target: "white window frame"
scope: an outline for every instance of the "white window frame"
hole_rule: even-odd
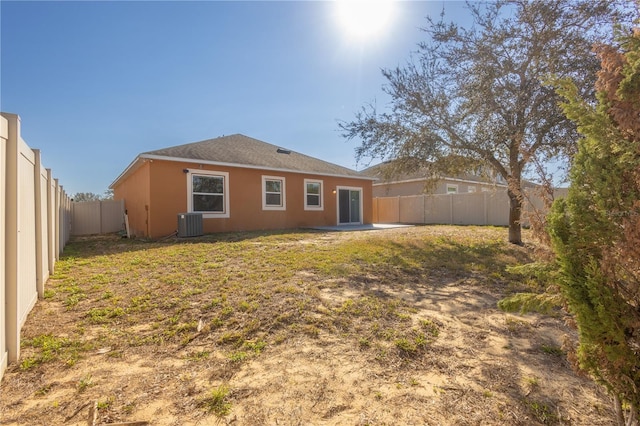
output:
[[[286,181],[284,177],[278,176],[272,176],[262,175],[262,184],[261,188],[262,196],[262,210],[269,210],[282,211],[286,210]],[[272,205],[267,205],[267,201],[266,182],[270,180],[277,180],[281,181],[281,205],[276,206]]]
[[[458,194],[458,185],[456,184],[446,184],[446,194],[450,195],[454,194]],[[450,191],[450,189],[453,189],[455,192]]]
[[[315,179],[304,179],[304,210],[324,211],[324,195],[323,180]],[[308,195],[307,191],[308,185],[313,183],[317,183],[320,187],[318,197],[319,195],[319,206],[313,205],[308,205]],[[315,194],[309,194],[312,195],[317,195]]]
[[[198,169],[194,170],[188,169],[187,175],[187,208],[188,212],[197,212],[193,210],[193,176],[212,176],[223,177],[224,183],[223,204],[224,208],[223,212],[198,212],[196,213],[202,213],[204,219],[215,218],[230,218],[230,204],[229,200],[230,196],[229,191],[229,173],[227,172],[203,170]]]
[[[467,191],[469,193],[475,193],[477,191],[476,186],[468,186]]]

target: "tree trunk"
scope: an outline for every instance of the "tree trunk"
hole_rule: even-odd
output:
[[[522,209],[522,199],[519,194],[510,189],[509,188],[507,192],[509,197],[510,202],[509,217],[509,242],[518,245],[522,245],[521,230],[521,224],[520,224]]]

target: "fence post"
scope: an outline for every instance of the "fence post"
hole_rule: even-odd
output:
[[[18,144],[18,137],[20,129],[20,120],[18,116],[13,114],[3,114],[8,122],[8,135],[6,153],[6,174],[5,249],[5,295],[6,343],[9,362],[17,362],[20,354],[19,306],[18,293],[18,215],[18,163],[19,159]]]
[[[6,329],[5,325],[6,317],[5,290],[6,281],[5,280],[6,257],[5,244],[5,221],[6,203],[5,199],[6,193],[6,150],[8,135],[8,121],[2,116],[0,116],[0,381],[8,364],[8,356],[6,344]]]
[[[50,275],[54,273],[55,265],[55,243],[54,234],[55,228],[54,223],[54,206],[55,196],[53,192],[55,187],[54,186],[51,169],[46,169],[47,175],[47,233],[48,255],[48,266]]]
[[[34,175],[35,221],[36,237],[35,241],[36,245],[36,287],[38,296],[41,300],[44,296],[44,274],[42,257],[43,259],[43,246],[44,242],[42,238],[41,239],[43,228],[42,206],[41,163],[41,151],[38,149],[33,149],[35,158]]]
[[[60,252],[60,234],[61,230],[60,221],[60,193],[59,180],[54,178],[55,186],[54,192],[55,194],[54,213],[55,217],[54,218],[55,222],[54,229],[55,227],[54,234],[55,258],[56,262],[59,258]]]

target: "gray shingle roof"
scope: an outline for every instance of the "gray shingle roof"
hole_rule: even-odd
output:
[[[356,171],[290,150],[239,134],[235,134],[197,142],[185,144],[142,153],[141,157],[155,156],[176,159],[201,160],[207,162],[288,171],[294,171],[326,175],[349,176],[361,178],[367,177]]]
[[[378,180],[378,183],[400,182],[410,180],[423,180],[428,178],[432,174],[428,169],[423,167],[415,170],[407,171],[401,169],[395,168],[391,161],[371,166],[361,171],[362,174]],[[453,176],[442,176],[443,179],[449,178],[454,179],[460,179],[472,181],[480,183],[495,183],[490,179],[483,176],[479,176],[471,174],[460,174]]]

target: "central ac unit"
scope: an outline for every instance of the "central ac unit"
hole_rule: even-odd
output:
[[[179,213],[178,216],[178,237],[190,237],[201,236],[203,235],[202,214],[200,213]]]

